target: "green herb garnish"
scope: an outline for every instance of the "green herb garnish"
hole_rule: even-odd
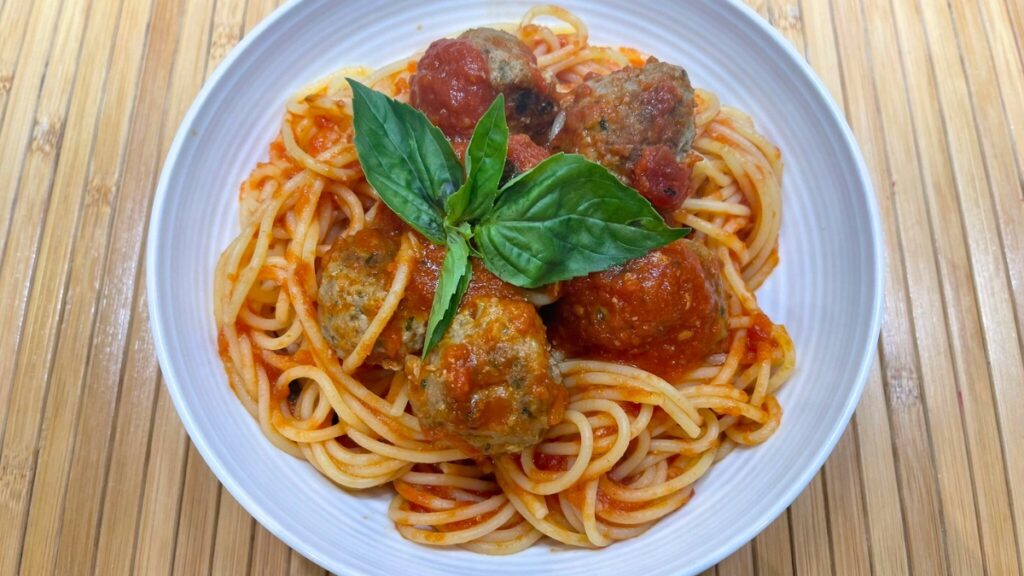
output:
[[[468,145],[464,170],[447,139],[420,111],[349,79],[352,87],[356,149],[366,178],[389,208],[429,240],[448,246],[428,320],[423,355],[427,354],[446,332],[468,287],[472,271],[470,255],[480,257],[487,269],[506,282],[525,288],[534,288],[607,268],[644,255],[689,233],[687,229],[669,227],[648,201],[601,166],[575,154],[557,154],[499,187],[506,159],[509,133],[504,111],[504,99],[500,94],[477,124]]]

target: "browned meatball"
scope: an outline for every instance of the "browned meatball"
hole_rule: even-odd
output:
[[[411,369],[410,400],[414,411],[425,430],[452,440],[457,444],[486,455],[515,452],[539,442],[547,428],[562,418],[565,392],[551,357],[543,323],[532,305],[522,299],[481,296],[464,302],[444,337],[417,369]]]
[[[323,336],[341,359],[351,353],[381,307],[387,294],[394,275],[394,263],[400,244],[397,230],[383,230],[376,228],[366,228],[349,237],[338,238],[325,258],[320,277],[318,300],[318,317]],[[422,347],[428,311],[420,306],[411,306],[403,302],[378,338],[366,363],[399,369],[406,354],[417,353]]]
[[[511,134],[508,141],[507,157],[502,178],[503,183],[515,176],[529,170],[550,156],[548,150],[534,143],[529,137],[523,134]],[[465,154],[468,147],[468,140],[451,142],[460,161],[465,162]]]
[[[719,263],[704,246],[684,238],[620,266],[569,281],[565,286],[560,300],[551,307],[549,324],[555,345],[573,354],[621,359],[661,373],[672,364],[680,365],[699,360],[720,349],[727,330],[725,298]]]
[[[549,152],[544,148],[536,144],[527,136],[520,134],[514,134],[509,137],[507,157],[503,177],[503,182],[534,167],[550,156]]]
[[[536,63],[536,58],[526,45],[509,33],[486,28],[467,30],[456,39],[442,39],[432,43],[418,63],[417,71],[410,79],[410,103],[421,111],[450,138],[468,138],[479,119],[500,92],[506,100],[506,115],[511,131],[523,133],[539,141],[545,140],[557,111],[552,84],[545,80]]]
[[[685,70],[680,67],[650,59],[644,67],[626,67],[604,76],[591,77],[575,89],[565,109],[565,122],[552,144],[556,150],[579,153],[613,171],[626,183],[636,188],[656,206],[668,209],[678,207],[689,193],[689,167],[686,158],[695,134],[694,113],[694,93]]]

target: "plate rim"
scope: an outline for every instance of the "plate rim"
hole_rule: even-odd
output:
[[[885,244],[878,201],[873,180],[865,162],[863,152],[843,112],[810,64],[781,33],[742,0],[723,0],[725,4],[769,37],[783,52],[788,60],[785,64],[810,82],[814,95],[826,104],[829,113],[838,126],[845,147],[853,152],[856,174],[862,184],[857,187],[866,201],[874,279],[868,337],[859,353],[860,365],[854,378],[854,386],[824,443],[817,447],[811,465],[766,510],[759,522],[748,523],[724,537],[703,561],[686,568],[687,573],[698,573],[715,565],[753,539],[790,506],[819,472],[846,430],[862,395],[876,357],[883,313],[886,266]],[[181,392],[179,377],[167,346],[168,337],[157,306],[159,293],[156,256],[162,243],[159,236],[171,178],[196,117],[227,72],[249,47],[264,36],[276,23],[307,0],[288,0],[260,22],[235,45],[206,80],[181,121],[163,163],[152,203],[146,236],[145,277],[149,323],[164,385],[190,440],[218,480],[244,509],[264,527],[294,550],[321,566],[333,569],[341,568],[351,573],[354,568],[334,563],[276,521],[260,502],[250,497],[206,440]]]

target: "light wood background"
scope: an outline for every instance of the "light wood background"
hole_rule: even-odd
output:
[[[148,325],[143,269],[144,238],[155,180],[177,125],[204,79],[238,40],[277,5],[275,0],[0,0],[0,574],[322,574],[322,570],[289,549],[252,520],[220,485],[190,444],[162,384]],[[885,318],[875,366],[856,417],[823,470],[784,516],[709,574],[1020,574],[1024,552],[1024,143],[1024,0],[751,0],[751,4],[805,54],[845,112],[862,146],[877,189],[888,252]]]

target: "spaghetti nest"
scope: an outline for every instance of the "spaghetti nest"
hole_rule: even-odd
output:
[[[388,513],[404,538],[429,545],[459,545],[480,553],[505,554],[520,551],[545,536],[571,546],[598,547],[638,535],[692,498],[694,483],[736,445],[752,446],[767,440],[780,424],[782,412],[774,394],[795,367],[794,348],[783,326],[773,324],[760,312],[754,292],[776,266],[781,209],[781,155],[742,112],[721,106],[713,93],[697,90],[695,151],[701,156],[690,177],[694,194],[668,219],[694,229],[693,239],[705,245],[721,263],[728,304],[728,351],[712,355],[674,382],[631,366],[603,361],[564,358],[557,366],[569,396],[563,420],[547,430],[542,442],[517,454],[471,459],[459,448],[428,437],[408,403],[408,382],[401,370],[366,370],[363,364],[401,299],[420,251],[415,235],[404,234],[386,299],[349,356],[340,359],[324,339],[317,317],[318,276],[326,253],[337,238],[355,234],[385,208],[362,174],[353,142],[351,94],[341,72],[302,91],[289,102],[279,137],[271,144],[268,161],[258,165],[240,189],[241,232],[221,255],[216,271],[215,306],[220,354],[232,388],[266,435],[278,448],[306,460],[336,483],[354,490],[392,483],[395,491]],[[533,49],[542,72],[556,81],[559,92],[569,92],[591,73],[605,74],[627,65],[643,66],[645,57],[633,49],[590,46],[585,24],[560,8],[533,8],[512,32]],[[345,70],[376,90],[406,101],[416,58],[373,71]],[[559,31],[533,23],[543,15],[562,21]]]

